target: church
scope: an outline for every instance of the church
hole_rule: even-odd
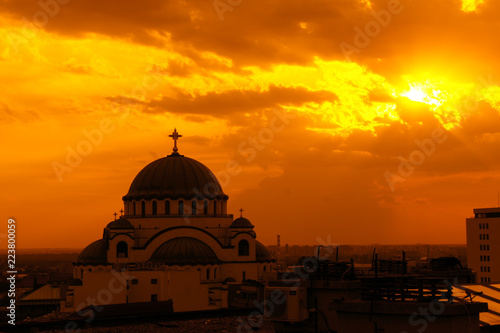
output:
[[[61,308],[63,312],[77,311],[89,305],[123,304],[127,303],[173,301],[174,312],[213,310],[228,307],[228,285],[241,284],[249,280],[265,282],[272,276],[271,267],[275,261],[264,245],[256,240],[254,225],[241,214],[236,220],[227,211],[228,196],[224,192],[215,176],[205,165],[178,152],[177,141],[181,137],[175,129],[171,136],[174,142],[173,152],[168,156],[155,160],[143,168],[131,183],[128,193],[123,196],[123,208],[119,217],[104,226],[103,236],[83,249],[74,265],[74,283],[67,286]]]

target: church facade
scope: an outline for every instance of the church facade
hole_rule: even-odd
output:
[[[241,215],[235,219],[227,211],[228,196],[224,193],[214,174],[203,164],[178,153],[177,140],[180,136],[175,129],[171,137],[175,140],[172,154],[154,161],[142,169],[136,176],[123,200],[124,207],[120,217],[107,224],[103,231],[103,237],[87,246],[80,254],[74,265],[74,283],[68,286],[65,299],[61,307],[61,311],[78,311],[85,306],[173,300],[174,312],[218,309],[228,307],[228,284],[242,284],[245,280],[266,281],[272,275],[271,268],[274,260],[264,245],[257,242],[253,224]]]

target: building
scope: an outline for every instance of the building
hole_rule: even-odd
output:
[[[474,218],[466,218],[467,250],[467,259],[468,267],[477,273],[476,283],[496,283],[500,282],[500,206],[493,208],[488,208],[474,209]]]
[[[274,260],[264,245],[257,241],[253,224],[241,214],[236,220],[227,211],[228,198],[213,173],[203,164],[178,153],[177,141],[180,136],[175,129],[172,135],[174,146],[172,153],[147,165],[137,174],[123,200],[122,216],[107,224],[103,231],[103,237],[87,246],[80,254],[74,265],[74,282],[67,289],[65,298],[62,302],[61,311],[76,311],[90,305],[173,301],[174,312],[218,309],[228,307],[228,285],[241,284],[246,280],[267,281],[271,275],[271,266]]]
[[[265,289],[266,300],[265,317],[272,321],[275,333],[306,332],[326,332],[349,333],[382,332],[387,333],[420,332],[438,333],[442,332],[469,333],[492,332],[486,321],[493,323],[492,312],[488,312],[488,305],[483,298],[479,301],[454,285],[454,279],[442,276],[430,276],[406,272],[406,260],[385,260],[374,264],[380,267],[367,274],[357,275],[353,262],[334,262],[310,258],[305,260],[302,268],[277,281],[273,281]],[[383,266],[387,267],[383,271],[379,270]]]

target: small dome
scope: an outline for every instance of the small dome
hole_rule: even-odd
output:
[[[241,217],[233,221],[231,225],[230,224],[230,228],[254,228],[254,227],[248,219]]]
[[[77,260],[78,263],[87,264],[107,264],[107,243],[103,238],[92,243],[83,249],[79,256]]]
[[[256,261],[276,261],[267,249],[263,244],[257,241],[256,242]]]
[[[134,226],[128,220],[123,218],[120,218],[116,220],[109,223],[106,227],[110,229],[134,229]]]
[[[221,262],[213,250],[206,244],[198,239],[187,237],[178,237],[170,240],[164,243],[156,249],[149,261],[171,265],[179,265],[216,264]]]
[[[220,185],[214,174],[203,164],[193,159],[186,157],[177,153],[174,153],[166,157],[161,158],[149,164],[140,171],[135,178],[132,183],[127,194],[123,198],[124,201],[148,199],[190,199],[201,196],[210,198],[227,199],[227,195],[224,194]]]

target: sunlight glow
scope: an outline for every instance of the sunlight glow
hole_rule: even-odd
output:
[[[400,94],[400,95],[409,99],[413,101],[421,102],[435,107],[439,107],[443,103],[445,98],[445,94],[441,90],[435,89],[435,85],[428,81],[424,83],[410,83],[410,89]]]
[[[479,6],[483,4],[484,2],[484,0],[462,0],[462,11],[467,12],[465,13],[475,12]]]
[[[462,3],[461,10],[468,13],[476,11],[478,7],[484,3],[484,0],[462,0]]]

